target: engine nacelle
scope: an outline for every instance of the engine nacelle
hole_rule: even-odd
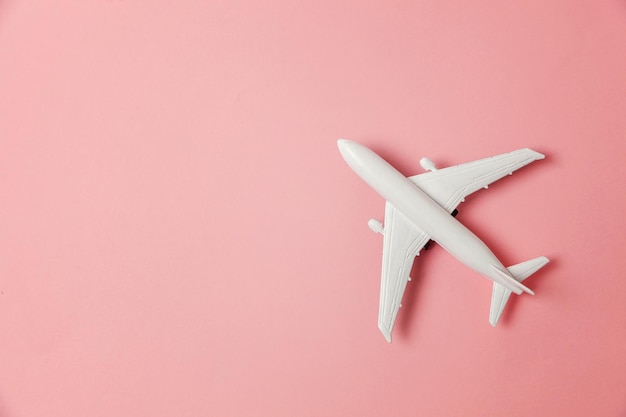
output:
[[[384,234],[384,229],[381,222],[378,220],[372,218],[368,221],[368,225],[370,229],[374,232],[382,234]]]
[[[437,168],[433,161],[428,158],[424,157],[420,160],[420,164],[423,169],[432,172],[437,171]]]

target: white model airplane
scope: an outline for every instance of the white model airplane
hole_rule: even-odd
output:
[[[429,172],[407,178],[378,155],[363,145],[340,138],[338,145],[341,154],[347,163],[357,174],[386,200],[384,229],[380,221],[371,219],[368,224],[371,229],[383,235],[382,277],[378,325],[387,341],[391,343],[391,334],[414,260],[429,240],[433,240],[466,266],[493,281],[493,288],[489,321],[493,327],[497,324],[511,293],[534,293],[521,282],[549,262],[548,257],[540,257],[506,268],[476,235],[454,218],[456,208],[467,196],[522,167],[536,160],[543,159],[543,155],[528,148],[443,169],[437,169],[432,161],[426,158],[420,159],[420,165]]]

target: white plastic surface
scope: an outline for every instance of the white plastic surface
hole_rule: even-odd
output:
[[[496,324],[508,300],[510,293],[534,293],[520,282],[548,262],[544,256],[523,268],[517,266],[520,276],[531,270],[524,278],[517,277],[499,261],[489,248],[472,232],[450,215],[468,195],[536,160],[545,158],[542,154],[529,149],[524,149],[452,167],[437,169],[433,162],[424,157],[419,163],[430,172],[407,178],[374,152],[361,144],[340,138],[338,145],[341,154],[348,165],[367,183],[387,201],[384,228],[370,221],[370,228],[383,234],[383,254],[379,319],[379,328],[387,340],[391,343],[391,335],[414,258],[431,238],[454,257],[467,266],[497,284],[494,288],[490,318],[492,325]]]
[[[511,291],[500,284],[494,281],[493,285],[489,324],[495,327],[499,320],[511,294]],[[517,264],[508,268],[508,272],[518,281],[521,282],[537,271],[549,262],[548,258],[542,256],[537,258]]]

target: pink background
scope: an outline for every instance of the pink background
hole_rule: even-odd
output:
[[[83,1],[0,0],[0,417],[99,416],[626,416],[626,264],[625,257],[626,101],[626,4],[623,0],[312,2],[87,0]],[[461,204],[459,218],[485,240],[506,265],[546,254],[553,262],[526,282],[538,295],[515,297],[496,330],[487,324],[491,285],[437,247],[427,253],[408,288],[391,346],[376,329],[382,240],[365,226],[370,217],[382,218],[385,203],[344,164],[334,142],[343,136],[374,148],[407,175],[421,172],[417,161],[426,155],[441,165],[455,164],[527,146],[548,156]]]

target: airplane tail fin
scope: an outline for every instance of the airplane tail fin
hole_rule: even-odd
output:
[[[493,287],[489,323],[495,327],[508,301],[512,291],[497,282],[493,282]],[[517,264],[507,268],[509,273],[519,282],[521,282],[543,267],[549,262],[548,258],[542,256],[537,258]]]

